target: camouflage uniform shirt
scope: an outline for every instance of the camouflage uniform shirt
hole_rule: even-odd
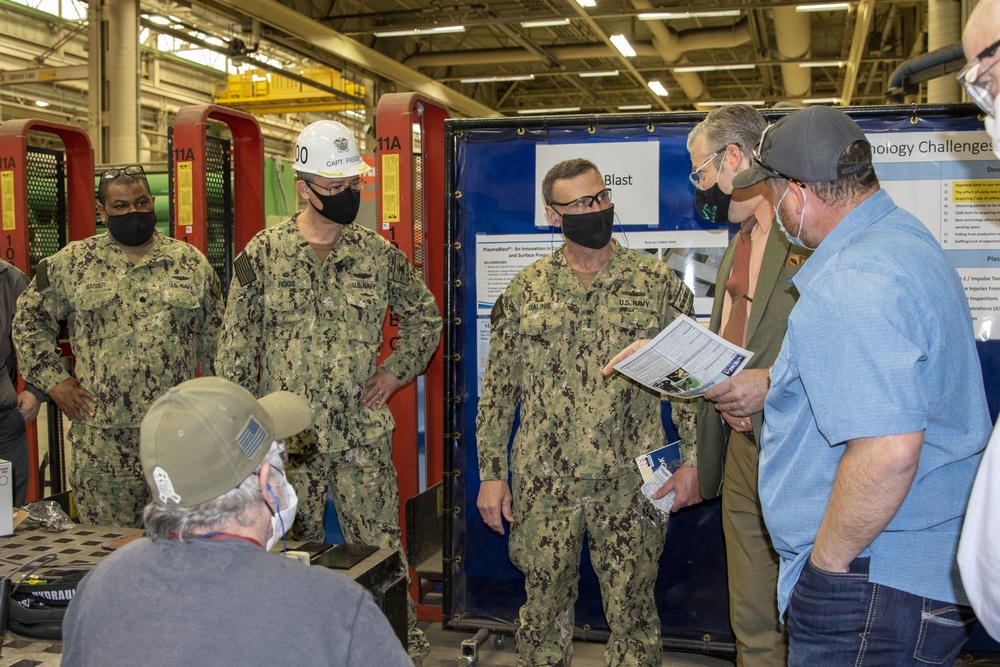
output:
[[[402,386],[423,370],[438,342],[442,322],[432,295],[404,254],[375,232],[356,225],[347,225],[324,263],[319,261],[293,219],[257,233],[236,260],[217,363],[220,373],[259,396],[281,389],[296,392],[308,398],[313,408],[317,452],[333,453],[375,440],[393,429],[394,421],[388,408],[365,408],[362,403],[366,382],[376,371],[387,305],[400,320],[400,337],[381,367],[393,373]],[[290,441],[290,451],[302,450],[305,443]]]
[[[89,426],[105,428],[137,428],[151,403],[176,384],[195,377],[200,366],[202,375],[212,375],[222,313],[221,281],[204,256],[190,244],[161,235],[135,265],[107,233],[70,244],[37,265],[32,281],[19,299],[14,325],[14,338],[23,377],[46,391],[70,377],[62,365],[57,340],[61,320],[66,320],[75,362],[75,374],[83,388],[93,394],[95,416],[86,420]]]
[[[614,254],[586,290],[567,262],[562,248],[519,272],[495,305],[491,319],[491,339],[477,421],[479,467],[482,480],[508,479],[507,449],[516,409],[520,403],[520,422],[510,459],[513,472],[538,477],[613,478],[635,469],[635,457],[664,444],[659,395],[618,374],[605,378],[601,370],[612,356],[638,338],[651,338],[681,313],[693,316],[693,296],[667,265],[649,255],[624,249],[613,241]],[[693,455],[693,407],[673,402],[673,415],[684,444],[682,456],[687,463]]]

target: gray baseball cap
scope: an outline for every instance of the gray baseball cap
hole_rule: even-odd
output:
[[[832,107],[814,106],[791,113],[765,129],[761,137],[761,141],[754,153],[753,166],[737,174],[733,181],[733,188],[747,188],[768,178],[783,178],[809,183],[834,181],[860,171],[870,164],[870,159],[854,165],[838,166],[838,160],[845,149],[853,143],[866,138],[857,124],[846,114]]]
[[[286,391],[277,391],[258,399],[239,385],[219,377],[201,377],[184,382],[169,390],[153,403],[141,424],[139,453],[144,475],[155,501],[161,504],[188,507],[208,501],[236,488],[261,464],[272,443],[295,435],[311,426],[312,416],[309,404],[302,396]]]

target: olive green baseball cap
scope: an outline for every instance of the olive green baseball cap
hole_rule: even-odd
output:
[[[288,391],[278,391],[258,399],[245,389],[230,381],[216,377],[201,377],[184,382],[169,390],[152,404],[140,427],[140,459],[145,477],[156,503],[187,507],[208,501],[236,488],[261,464],[272,443],[295,435],[311,426],[312,414],[309,404],[303,397]]]

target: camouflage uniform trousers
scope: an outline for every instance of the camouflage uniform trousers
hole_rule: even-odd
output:
[[[150,493],[139,460],[139,428],[103,428],[74,423],[69,430],[68,436],[72,449],[69,479],[80,521],[89,524],[141,528],[143,511],[150,500]]]
[[[525,575],[526,602],[519,612],[520,624],[516,634],[519,667],[543,665],[566,667],[571,664],[575,601],[578,596],[579,567],[583,537],[586,531],[593,566],[598,578],[610,635],[605,652],[606,666],[660,666],[662,659],[660,623],[654,599],[654,588],[668,520],[641,495],[639,473],[631,472],[612,479],[585,479],[565,477],[537,477],[515,474],[513,478],[514,517],[509,543],[510,559]]]
[[[406,555],[402,546],[398,515],[400,507],[396,472],[391,460],[392,431],[377,440],[338,453],[318,453],[311,451],[290,454],[286,470],[299,498],[294,531],[295,539],[323,541],[325,535],[323,521],[328,488],[332,492],[342,531],[348,543],[360,543],[397,550],[404,565],[400,574],[406,576],[407,588],[410,583]],[[422,630],[417,628],[416,605],[407,594],[408,644],[407,649],[411,658],[421,658],[429,652],[430,646]]]

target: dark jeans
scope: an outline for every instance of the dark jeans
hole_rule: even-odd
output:
[[[29,475],[29,466],[28,445],[24,420],[17,408],[0,413],[0,458],[12,462],[13,482],[13,506],[18,507],[24,504],[26,498]]]
[[[853,561],[849,573],[829,573],[815,567],[810,561],[804,567],[790,599],[786,624],[789,637],[789,667],[814,667],[818,665],[868,667],[878,666],[899,667],[910,665],[951,665],[969,635],[975,619],[971,608],[918,596],[868,581],[868,558]]]

